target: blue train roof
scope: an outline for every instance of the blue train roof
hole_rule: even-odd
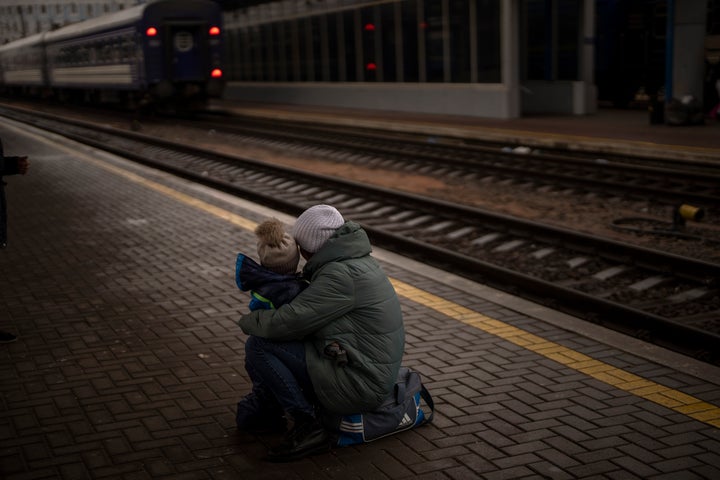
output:
[[[47,33],[46,42],[53,42],[75,37],[124,25],[133,23],[142,17],[144,11],[150,4],[143,4],[113,13],[74,24],[69,25]]]

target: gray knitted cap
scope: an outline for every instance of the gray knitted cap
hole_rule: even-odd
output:
[[[302,213],[298,218],[293,229],[293,235],[298,245],[307,252],[316,253],[345,221],[337,209],[331,206],[321,204],[309,208]]]

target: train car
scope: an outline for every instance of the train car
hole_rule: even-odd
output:
[[[3,91],[10,92],[26,93],[39,96],[47,87],[47,81],[45,68],[44,33],[40,33],[5,45],[0,46],[0,83]]]
[[[215,2],[208,0],[160,0],[64,27],[44,34],[39,40],[42,46],[43,78],[46,87],[59,98],[73,98],[96,102],[122,101],[131,106],[153,103],[172,103],[188,105],[221,95],[224,84],[222,68],[222,12]],[[36,44],[23,44],[25,39],[5,45],[9,58],[24,58]],[[11,72],[21,69],[15,63],[2,68]]]

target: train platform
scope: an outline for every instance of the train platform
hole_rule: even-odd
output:
[[[268,209],[5,119],[0,127],[6,155],[28,155],[32,162],[28,176],[6,177],[9,212],[9,246],[0,252],[0,330],[18,333],[16,342],[0,345],[0,477],[4,479],[285,479],[720,479],[720,369],[616,333],[380,249],[373,253],[391,278],[403,305],[407,340],[403,363],[419,371],[436,404],[433,423],[368,444],[342,448],[287,464],[270,464],[262,458],[279,437],[239,434],[234,425],[235,403],[251,389],[243,366],[245,337],[235,323],[250,301],[234,284],[234,263],[237,252],[255,253],[254,225],[272,215],[291,225],[294,219]]]
[[[536,148],[563,149],[623,155],[633,155],[699,162],[720,162],[720,120],[706,118],[704,125],[680,126],[650,123],[648,110],[601,108],[595,114],[578,116],[560,115],[537,115],[508,120],[486,119],[475,117],[367,110],[281,104],[258,104],[224,99],[213,104],[214,108],[228,110],[238,114],[295,121],[303,121],[395,131],[426,134],[432,142],[434,135],[491,141]]]

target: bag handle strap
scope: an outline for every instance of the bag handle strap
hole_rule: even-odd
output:
[[[431,422],[433,418],[434,414],[434,402],[429,392],[426,388],[424,384],[421,387],[420,393],[421,397],[429,407],[430,413],[426,418],[426,422]]]
[[[396,404],[399,405],[403,403],[405,399],[406,393],[406,387],[405,383],[399,382],[395,384],[395,396]]]

